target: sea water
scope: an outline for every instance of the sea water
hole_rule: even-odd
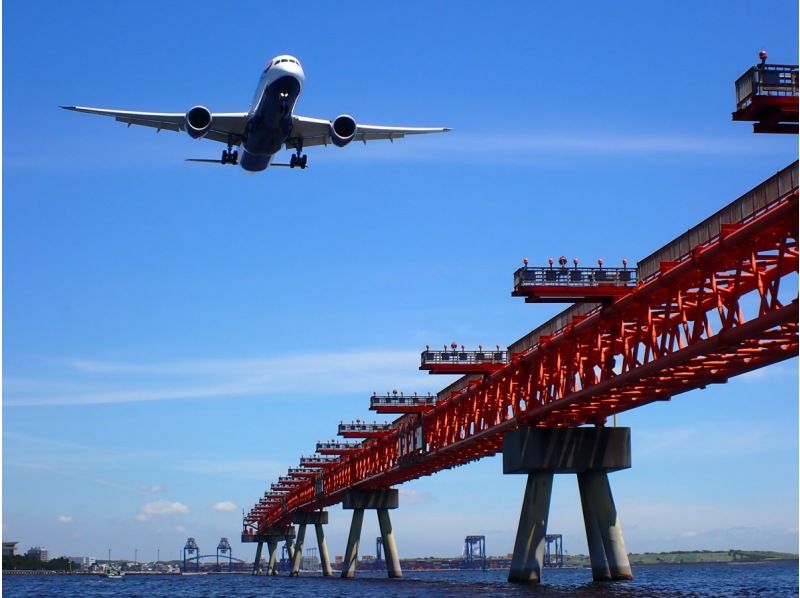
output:
[[[542,585],[534,586],[508,584],[506,570],[405,572],[403,578],[390,580],[379,572],[358,572],[356,579],[324,578],[319,574],[304,574],[297,578],[254,576],[242,574],[210,574],[206,576],[129,575],[120,580],[84,575],[21,576],[13,575],[3,576],[2,596],[7,597],[92,597],[113,596],[178,598],[183,597],[228,596],[239,598],[275,596],[320,598],[353,596],[386,598],[427,596],[467,598],[473,596],[545,596],[553,598],[564,596],[629,598],[660,597],[760,597],[779,598],[798,597],[798,562],[738,564],[659,565],[634,567],[634,581],[593,584],[589,569],[545,569]]]

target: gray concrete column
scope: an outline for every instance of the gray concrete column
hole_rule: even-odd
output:
[[[608,581],[612,579],[606,555],[599,523],[592,507],[590,495],[591,489],[586,480],[586,474],[579,473],[577,476],[588,546],[593,579],[595,581]]]
[[[272,576],[277,575],[277,558],[278,540],[274,537],[267,540],[269,554],[268,561],[267,570],[267,574]]]
[[[552,489],[553,471],[538,471],[528,475],[515,543],[511,566],[508,578],[509,582],[526,583],[540,583],[544,557],[547,522]]]
[[[382,508],[378,508],[377,512],[382,541],[384,549],[388,578],[398,578],[402,577],[402,572],[397,548],[388,509]]]
[[[608,480],[607,472],[585,472],[578,475],[582,504],[584,504],[584,520],[591,519],[596,520],[602,541],[611,580],[625,580],[633,578],[623,536],[622,529],[616,509]],[[589,535],[587,523],[587,540]]]
[[[353,510],[352,521],[343,563],[341,577],[344,578],[353,578],[355,575],[356,564],[358,556],[358,549],[363,521],[364,512],[364,508],[357,508]]]
[[[261,557],[263,546],[263,542],[259,541],[257,545],[256,553],[254,561],[253,570],[252,574],[255,575],[258,573]]]
[[[322,524],[316,523],[315,528],[319,552],[322,568],[323,576],[328,577],[332,576],[332,571],[326,541],[325,542],[324,530]]]
[[[304,540],[306,528],[306,524],[300,524],[299,527],[296,539],[294,554],[292,560],[292,568],[289,576],[298,576],[302,561]]]

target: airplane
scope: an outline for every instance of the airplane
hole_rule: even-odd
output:
[[[245,171],[254,172],[262,171],[271,165],[306,168],[308,156],[302,153],[306,147],[332,144],[340,148],[353,141],[395,140],[407,135],[446,132],[452,129],[442,127],[432,128],[380,126],[358,124],[352,116],[343,113],[332,120],[306,117],[294,114],[294,108],[303,87],[305,75],[300,62],[291,55],[278,55],[268,62],[260,77],[250,109],[246,112],[226,113],[212,113],[206,106],[196,105],[185,113],[165,113],[118,110],[78,106],[59,106],[68,110],[113,117],[119,122],[156,128],[158,133],[162,130],[185,131],[194,139],[210,139],[227,145],[219,160],[203,159],[188,159],[188,161],[240,165]],[[273,157],[283,148],[295,150],[288,164],[273,163]]]

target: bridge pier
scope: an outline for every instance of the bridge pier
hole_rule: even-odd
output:
[[[589,543],[593,577],[596,581],[607,580],[628,580],[633,578],[621,526],[612,495],[606,471],[588,471],[577,474],[584,519]]]
[[[388,511],[399,507],[399,494],[397,489],[381,489],[377,490],[352,490],[346,493],[342,505],[344,509],[353,510],[353,515],[344,560],[341,578],[354,578],[364,513],[365,509],[377,510],[379,525],[386,556],[387,573],[389,578],[401,578],[402,574],[397,547]]]
[[[253,568],[252,575],[257,575],[259,569],[261,558],[263,546],[263,541],[259,541],[257,545]]]
[[[299,525],[293,559],[291,576],[298,576],[302,560],[302,555],[306,529],[306,525],[314,525],[316,533],[321,562],[322,566],[323,576],[328,577],[332,575],[329,557],[325,541],[324,534],[323,525],[328,523],[328,511],[315,511],[311,512],[299,512],[294,514],[292,522]]]
[[[290,576],[299,576],[299,572],[301,565],[303,552],[303,548],[306,529],[306,523],[299,524],[293,556],[291,554],[292,563],[292,567],[290,572]]]
[[[332,576],[332,570],[326,542],[325,540],[324,531],[322,524],[316,522],[315,528],[323,575],[324,577],[328,577]]]
[[[509,582],[526,583],[540,583],[543,565],[545,540],[553,476],[557,473],[577,473],[594,581],[633,579],[621,527],[608,480],[608,472],[631,467],[630,444],[630,428],[521,428],[506,435],[503,446],[503,465],[505,474],[527,473],[528,477],[517,533],[509,578]]]
[[[267,541],[269,554],[268,560],[267,571],[267,575],[273,576],[277,575],[277,560],[278,538],[272,537]]]
[[[253,570],[253,575],[257,574],[260,563],[263,547],[263,545],[266,541],[268,547],[269,557],[266,573],[268,575],[277,575],[276,562],[276,554],[278,546],[278,542],[282,539],[286,540],[289,547],[291,546],[291,541],[295,534],[295,530],[293,526],[288,526],[268,526],[263,532],[242,534],[242,542],[253,542],[257,543],[256,555]]]

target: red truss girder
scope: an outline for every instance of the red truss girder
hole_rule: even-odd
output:
[[[310,480],[292,488],[282,505],[275,505],[259,521],[259,526],[288,524],[293,512],[313,510],[339,502],[345,491],[354,488],[383,488],[495,454],[501,449],[504,432],[522,425],[561,427],[603,422],[610,415],[711,384],[798,355],[798,299],[784,305],[777,296],[783,279],[798,270],[798,199],[797,188],[744,223],[723,226],[720,234],[677,262],[669,264],[620,299],[581,318],[511,360],[505,367],[439,404],[425,414],[405,416],[387,435],[341,457],[339,464],[323,472],[322,488]],[[422,446],[414,442],[421,423],[423,432]]]

